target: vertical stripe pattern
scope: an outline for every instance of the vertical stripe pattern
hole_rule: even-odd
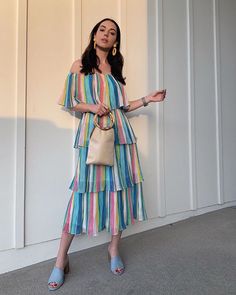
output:
[[[78,235],[84,233],[95,236],[101,231],[105,229],[113,235],[127,228],[128,225],[134,224],[135,220],[141,221],[147,219],[143,195],[143,188],[142,186],[143,176],[139,158],[136,140],[137,140],[129,121],[124,111],[129,105],[123,84],[118,81],[110,74],[100,74],[98,73],[86,75],[79,73],[69,73],[66,79],[63,92],[58,103],[68,109],[72,108],[78,104],[82,103],[93,104],[104,103],[109,106],[115,118],[114,129],[115,138],[114,153],[114,166],[94,165],[87,165],[86,162],[88,151],[89,139],[94,127],[93,119],[94,113],[83,113],[76,135],[74,147],[78,149],[78,158],[74,176],[69,188],[73,191],[67,206],[63,224],[63,231]],[[105,125],[110,123],[108,117],[101,117],[99,124]]]
[[[117,233],[126,229],[128,225],[134,224],[135,220],[142,221],[147,220],[147,216],[143,202],[143,195],[142,182],[134,186],[121,191],[111,192],[107,191],[92,193],[83,193],[73,192],[69,201],[66,212],[63,225],[63,230],[69,233],[78,235],[84,233],[95,237],[100,231],[105,230],[113,235],[119,234]]]

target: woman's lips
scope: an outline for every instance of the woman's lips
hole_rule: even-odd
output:
[[[107,43],[109,41],[106,39],[101,39],[102,42]]]

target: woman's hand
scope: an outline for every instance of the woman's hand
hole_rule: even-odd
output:
[[[166,95],[166,89],[162,90],[153,92],[146,96],[146,99],[148,103],[151,102],[159,102],[164,100]]]
[[[95,104],[90,106],[91,112],[92,112],[99,115],[100,116],[107,115],[109,112],[110,111],[108,106],[102,103],[98,104]]]

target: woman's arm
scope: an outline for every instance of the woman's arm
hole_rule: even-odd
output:
[[[150,102],[158,102],[163,101],[166,95],[166,89],[163,90],[159,91],[156,91],[146,96],[136,100],[132,101],[129,102],[129,107],[126,111],[126,112],[130,112],[139,108],[143,106],[147,106]]]
[[[99,115],[100,116],[105,115],[109,113],[109,107],[104,104],[92,104],[80,103],[78,104],[72,108],[71,109],[72,111],[79,112],[91,112]]]
[[[129,108],[124,111],[129,112],[130,112],[139,108],[143,106],[147,106],[150,102],[158,102],[163,101],[166,95],[166,90],[161,90],[163,91],[156,91],[150,94],[145,97],[143,97],[134,101],[129,102]],[[109,107],[104,104],[92,104],[80,103],[71,109],[73,110],[71,111],[84,112],[89,112],[96,113],[100,116],[105,115],[109,113]]]

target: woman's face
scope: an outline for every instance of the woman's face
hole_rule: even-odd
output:
[[[117,36],[117,30],[116,25],[112,22],[108,20],[102,22],[98,28],[98,29],[95,35],[96,44],[101,47],[104,48],[110,49],[114,44],[116,40]]]

